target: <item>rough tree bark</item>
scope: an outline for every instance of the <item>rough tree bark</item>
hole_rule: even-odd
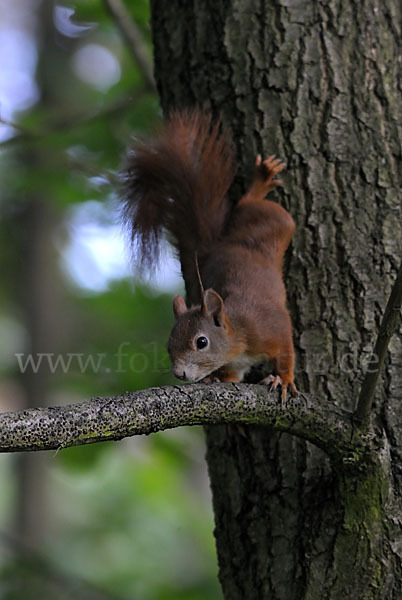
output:
[[[34,408],[2,414],[0,418],[0,452],[18,452],[22,451],[60,449],[72,446],[88,444],[101,441],[118,440],[128,436],[146,434],[186,425],[229,423],[268,425],[278,431],[284,431],[311,441],[336,460],[353,454],[356,462],[365,462],[375,439],[371,431],[354,427],[351,413],[322,399],[301,393],[296,398],[292,398],[284,405],[278,401],[276,392],[268,393],[266,386],[229,383],[218,385],[202,384],[152,388],[108,398],[95,398],[79,404],[42,408]]]
[[[292,214],[298,226],[287,262],[286,279],[298,353],[297,386],[353,410],[372,350],[379,321],[401,254],[401,21],[400,0],[331,0],[327,2],[298,0],[192,0],[175,3],[152,1],[152,20],[157,84],[165,113],[171,106],[202,104],[223,115],[224,122],[232,129],[238,150],[239,174],[232,193],[234,202],[243,188],[257,151],[265,155],[275,153],[288,163],[283,189],[275,196]],[[250,425],[243,437],[224,425],[206,428],[208,464],[213,494],[220,578],[226,599],[284,600],[354,598],[402,598],[402,546],[401,523],[402,495],[402,438],[400,400],[402,396],[402,338],[396,334],[392,340],[382,383],[378,389],[373,423],[377,433],[378,457],[364,470],[329,460],[320,449],[295,437]]]

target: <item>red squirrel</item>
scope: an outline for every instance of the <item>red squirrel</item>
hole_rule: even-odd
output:
[[[265,199],[266,195],[282,182],[275,178],[284,168],[284,164],[273,156],[264,160],[257,156],[253,181],[247,192],[234,207],[226,195],[235,174],[234,153],[230,136],[219,122],[213,124],[212,117],[199,109],[173,112],[157,136],[147,144],[136,144],[130,152],[125,177],[125,193],[124,216],[131,229],[132,241],[141,261],[151,266],[157,258],[160,235],[165,230],[179,255],[188,298],[193,304],[188,308],[182,295],[173,299],[175,322],[168,343],[168,350],[176,378],[193,382],[206,381],[239,382],[252,365],[269,358],[276,372],[261,381],[274,389],[282,385],[282,397],[286,398],[288,387],[296,396],[297,392],[294,382],[294,352],[291,321],[286,306],[286,294],[282,276],[283,257],[295,230],[295,224],[289,213],[277,203]]]

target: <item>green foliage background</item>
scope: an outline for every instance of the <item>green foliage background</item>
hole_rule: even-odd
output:
[[[68,403],[172,382],[165,344],[172,323],[171,300],[174,290],[162,292],[130,278],[110,280],[102,291],[80,287],[63,266],[71,235],[67,225],[76,206],[95,201],[104,208],[98,228],[117,224],[115,209],[118,175],[130,137],[149,131],[160,116],[157,96],[150,90],[105,5],[100,0],[85,0],[57,3],[47,0],[33,3],[23,2],[32,19],[37,19],[35,33],[38,61],[35,76],[40,96],[30,108],[14,116],[17,127],[12,138],[0,143],[0,264],[2,279],[0,294],[1,374],[0,395],[1,411],[24,407],[39,380],[44,404]],[[29,539],[19,518],[33,498],[25,496],[19,477],[19,456],[0,456],[0,593],[3,600],[110,598],[154,600],[221,598],[217,583],[209,493],[203,458],[204,448],[201,429],[182,429],[148,437],[63,450],[45,455],[41,477],[46,505],[36,505],[40,535]],[[114,85],[102,90],[78,78],[71,65],[74,53],[89,43],[105,47],[119,63],[122,75]],[[99,369],[80,370],[74,361],[69,368],[29,376],[20,370],[15,353],[27,354],[33,348],[40,352],[104,356]],[[148,1],[126,3],[151,52]],[[68,8],[70,25],[88,26],[69,36],[56,29],[54,7]],[[121,343],[125,356],[117,357]],[[44,322],[47,331],[38,331]]]

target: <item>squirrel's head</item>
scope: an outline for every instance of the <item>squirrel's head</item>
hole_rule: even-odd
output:
[[[188,309],[182,296],[176,296],[173,301],[173,310],[176,320],[168,342],[168,350],[173,367],[174,375],[180,379],[195,382],[199,381],[227,363],[232,349],[232,338],[229,320],[225,312],[224,303],[220,295],[211,289],[207,289],[203,294],[201,305]]]

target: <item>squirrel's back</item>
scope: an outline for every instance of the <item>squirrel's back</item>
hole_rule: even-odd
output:
[[[173,244],[178,251],[184,275],[186,270],[186,262],[194,268],[196,254],[201,254],[222,235],[229,213],[229,204],[226,194],[235,174],[234,153],[230,137],[221,127],[220,122],[213,125],[211,116],[198,109],[173,112],[153,140],[135,144],[130,151],[125,178],[124,218],[129,225],[137,262],[153,267],[158,256],[160,235],[164,229],[169,233]]]

